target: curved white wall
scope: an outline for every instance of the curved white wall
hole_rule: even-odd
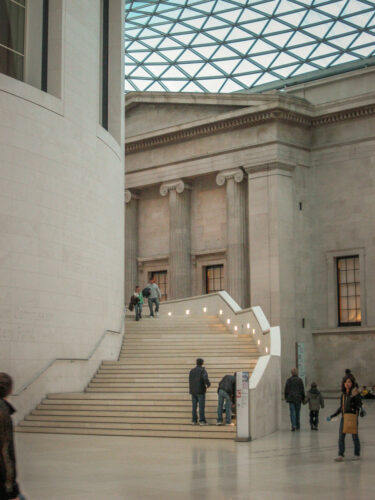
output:
[[[119,330],[123,305],[124,199],[124,175],[122,146],[99,125],[99,84],[100,0],[62,0],[62,35],[61,100],[0,73],[0,368],[14,376],[16,391],[55,358],[86,357],[106,329]],[[111,71],[119,73],[110,91],[118,102],[117,139],[122,138],[122,52],[123,1],[111,0],[110,5],[119,11],[117,16],[111,16],[112,37],[110,47]]]

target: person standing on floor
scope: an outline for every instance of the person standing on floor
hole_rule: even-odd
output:
[[[291,371],[291,376],[286,383],[284,392],[285,396],[285,400],[289,403],[291,426],[291,431],[300,430],[300,413],[301,403],[305,398],[304,385],[302,379],[298,375],[297,369],[293,368]]]
[[[305,404],[309,403],[310,417],[310,424],[311,430],[318,430],[319,418],[319,412],[320,408],[324,408],[324,400],[315,382],[312,382],[311,387],[309,391],[307,391],[306,397],[303,402]]]
[[[12,393],[13,382],[11,377],[5,373],[0,373],[0,500],[15,500],[24,498],[21,494],[17,483],[16,462],[13,434],[13,425],[11,415],[16,411],[6,398]]]
[[[336,411],[331,416],[327,417],[328,421],[341,413],[341,418],[339,430],[338,451],[338,456],[334,459],[336,462],[340,462],[344,460],[345,446],[345,438],[346,434],[352,434],[354,446],[354,456],[352,460],[360,460],[360,443],[358,435],[358,415],[362,407],[361,397],[352,376],[348,375],[342,382],[342,394],[340,398],[340,405]]]
[[[158,317],[159,315],[159,305],[161,297],[161,293],[159,288],[157,284],[156,283],[155,278],[152,277],[146,287],[146,288],[150,289],[150,293],[148,297],[148,302],[150,313],[150,318]],[[155,317],[153,307],[155,303]]]
[[[234,425],[231,421],[231,410],[232,402],[234,403],[235,398],[236,384],[236,375],[225,375],[220,382],[218,388],[218,396],[217,419],[217,425],[223,425],[223,405],[225,401],[226,425]]]
[[[197,406],[199,406],[199,425],[207,425],[205,414],[205,395],[207,388],[211,386],[206,369],[203,366],[204,360],[199,357],[196,361],[196,367],[191,370],[189,374],[189,392],[192,398],[192,425],[198,425],[197,412]]]

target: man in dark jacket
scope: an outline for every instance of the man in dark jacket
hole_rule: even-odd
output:
[[[305,399],[305,395],[304,386],[302,379],[298,377],[297,371],[296,367],[291,370],[291,377],[287,381],[285,387],[285,399],[289,404],[290,411],[291,429],[293,431],[300,429],[300,414],[301,402]]]
[[[223,419],[222,415],[223,409],[223,404],[225,400],[226,421],[226,425],[235,425],[231,423],[231,406],[234,401],[235,397],[236,385],[236,379],[235,375],[225,375],[220,382],[218,388],[218,397],[217,420],[217,425],[223,425]]]
[[[189,376],[189,392],[192,398],[192,425],[198,425],[197,414],[197,405],[199,405],[199,425],[207,425],[205,417],[205,397],[206,389],[211,386],[206,369],[203,366],[204,360],[199,357],[196,361],[196,367],[191,370]]]

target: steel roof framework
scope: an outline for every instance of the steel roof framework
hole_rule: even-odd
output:
[[[375,55],[375,2],[368,0],[152,0],[146,1],[130,0],[125,3],[125,91],[222,92],[231,92],[251,89],[257,86],[289,79],[311,72],[362,61]]]

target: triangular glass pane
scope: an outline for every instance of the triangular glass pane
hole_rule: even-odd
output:
[[[262,73],[258,73],[258,74],[245,75],[237,77],[236,76],[236,80],[240,81],[246,88],[251,88],[254,84],[258,80]]]
[[[154,37],[155,35],[155,31],[147,28],[144,28],[143,32],[142,33],[142,38],[149,37]]]
[[[156,15],[150,17],[148,25],[162,24],[166,22],[166,20]]]
[[[245,55],[248,51],[251,45],[251,42],[253,41],[242,41],[240,42],[236,42],[230,43],[230,47]]]
[[[368,3],[364,3],[360,1],[356,0],[350,0],[345,8],[343,12],[343,15],[351,14],[365,10],[370,7]]]
[[[329,45],[322,43],[317,47],[311,55],[312,58],[319,57],[327,56],[329,54],[334,54],[338,50],[333,47]]]
[[[125,75],[128,77],[132,75],[132,72],[138,67],[135,65],[125,64],[124,69],[125,67]]]
[[[208,63],[207,63],[197,75],[196,75],[199,79],[209,77],[219,76],[223,76],[223,73],[219,71]]]
[[[138,34],[142,31],[140,28],[133,28],[127,27],[126,30],[126,36],[130,38],[136,38]]]
[[[144,38],[143,43],[152,49],[155,49],[158,45],[163,39],[161,38],[153,38],[151,39],[145,39]]]
[[[187,64],[189,63],[185,63],[183,64],[179,64],[179,67],[191,76],[193,77],[194,76],[201,70],[204,64],[205,63],[193,63]]]
[[[233,9],[233,4],[230,3],[222,0],[218,0],[215,5],[215,7],[213,11],[215,13],[221,12],[226,10],[230,10]]]
[[[229,35],[228,34],[227,41],[229,41],[241,39],[247,39],[249,38],[249,34],[243,30],[237,27],[234,27]]]
[[[128,80],[125,80],[125,92],[129,92],[139,90],[133,85],[132,81]]]
[[[349,35],[348,35],[341,37],[336,38],[331,40],[331,39],[328,40],[330,44],[332,44],[339,47],[343,49],[347,49],[347,48],[358,35],[357,33]]]
[[[194,32],[194,29],[185,24],[179,23],[174,25],[173,25],[172,29],[169,32],[169,34],[171,34],[175,36],[179,34],[188,33]]]
[[[334,65],[342,64],[354,61],[359,59],[359,57],[355,57],[354,55],[348,54],[345,53],[335,61],[334,62],[332,65],[336,66]]]
[[[206,13],[211,13],[212,10],[214,6],[214,2],[212,2],[212,0],[209,1],[200,3],[195,6],[196,10],[202,11]]]
[[[328,4],[325,4],[321,9],[335,17],[338,17],[345,6],[346,2],[346,0],[337,0],[339,1],[334,1]]]
[[[307,14],[302,23],[301,26],[305,27],[306,26],[311,24],[322,23],[329,21],[331,18],[328,16],[323,15],[321,12],[318,12],[314,10],[310,10]]]
[[[129,49],[130,50],[131,48],[131,51],[140,50],[145,50],[145,45],[142,44],[136,41],[134,41]]]
[[[299,62],[297,59],[286,53],[282,52],[277,57],[272,63],[272,69],[279,67],[277,66],[282,66],[286,65],[295,64]]]
[[[248,30],[249,32],[254,34],[258,36],[261,34],[264,28],[267,24],[269,20],[265,20],[263,21],[256,21],[252,23],[248,23],[240,26],[242,27],[241,28]]]
[[[175,79],[182,78],[186,78],[184,74],[176,67],[175,66],[171,66],[163,75],[163,79],[166,78],[177,78]]]
[[[179,43],[170,37],[166,37],[158,47],[159,52],[163,51],[161,49],[175,48],[179,48],[182,46]]]
[[[238,65],[240,61],[240,59],[234,59],[230,60],[220,61],[220,63],[218,63],[221,70],[228,74],[228,75],[233,72]]]
[[[282,77],[284,78],[288,78],[293,71],[299,66],[297,65],[291,65],[293,66],[289,66],[282,68],[274,69],[273,71],[278,74]]]
[[[287,45],[288,47],[295,46],[307,43],[310,43],[314,41],[314,39],[300,32],[296,32],[293,36],[291,40],[289,41]]]
[[[323,39],[326,35],[328,31],[332,26],[335,23],[331,22],[321,24],[304,28],[304,31],[321,39]]]
[[[146,64],[148,70],[152,72],[156,77],[158,77],[170,66],[166,65],[148,65]]]
[[[197,45],[201,45],[214,44],[215,42],[214,40],[200,33],[201,34],[198,34],[194,41],[194,44]]]
[[[370,44],[370,43],[375,44],[375,36],[371,34],[367,33],[362,33],[353,43],[352,47],[353,47]]]
[[[279,5],[275,13],[277,15],[288,12],[288,13],[292,12],[301,8],[302,7],[297,4],[288,0],[283,0]]]
[[[348,34],[354,31],[354,28],[351,27],[344,23],[340,22],[336,22],[334,26],[332,28],[329,33],[329,38],[335,36],[344,34]]]
[[[284,32],[289,29],[288,27],[281,23],[277,21],[273,20],[271,20],[264,30],[263,35],[265,35],[278,32]]]
[[[223,46],[221,46],[215,54],[215,58],[226,58],[230,57],[231,58],[235,57],[236,55],[234,52]]]
[[[244,88],[235,82],[229,79],[221,89],[220,92],[226,93],[230,93],[235,92],[243,89]]]
[[[215,28],[222,27],[228,25],[222,20],[218,19],[214,16],[212,16],[208,18],[205,25],[204,24],[204,29],[206,30],[210,28]]]
[[[314,64],[316,64],[322,67],[322,68],[326,68],[330,66],[331,62],[335,60],[337,58],[337,54],[329,57],[321,58],[314,60]]]
[[[181,44],[185,46],[189,44],[194,37],[195,35],[195,33],[191,34],[183,35],[175,35],[174,34],[173,39],[178,41]]]
[[[153,83],[153,80],[143,80],[133,79],[133,83],[135,87],[136,87],[138,91],[144,91],[149,85]]]
[[[369,22],[374,15],[374,10],[371,11],[366,13],[362,13],[362,14],[349,17],[346,18],[345,21],[349,22],[357,26],[362,27],[366,27]]]
[[[268,68],[277,55],[277,53],[275,52],[271,54],[269,54],[258,56],[252,57],[251,59],[256,62],[260,65],[264,67],[264,68]]]
[[[186,81],[180,81],[168,80],[163,82],[166,87],[172,92],[179,92],[181,89],[186,83]]]
[[[294,72],[293,71],[293,76],[301,74],[308,73],[312,71],[316,71],[317,69],[317,68],[313,66],[306,63],[302,65]]]
[[[182,50],[167,50],[165,51],[164,51],[163,55],[170,60],[173,61],[177,60],[179,56],[182,52]]]
[[[155,82],[146,90],[150,91],[161,92],[165,92],[165,90],[163,86],[158,82]]]
[[[225,81],[225,79],[214,79],[210,80],[200,80],[200,82],[207,90],[207,91],[215,93],[218,92],[221,87]]]
[[[206,20],[205,16],[204,18],[200,18],[190,19],[186,21],[185,20],[185,25],[188,25],[196,29],[201,29],[202,26]]]
[[[272,46],[259,39],[253,46],[251,50],[251,54],[263,53],[264,52],[275,51],[275,48]]]
[[[273,14],[277,6],[278,6],[279,0],[272,0],[268,1],[266,0],[255,6],[254,5],[254,9],[258,9],[263,13],[271,15]]]
[[[226,37],[231,28],[224,28],[220,29],[210,30],[208,31],[209,35],[215,37],[215,39],[219,41],[219,43],[225,40]]]
[[[199,87],[193,82],[189,82],[188,85],[181,89],[181,92],[202,92],[202,89]]]
[[[263,18],[264,16],[258,12],[256,12],[249,8],[245,9],[240,17],[237,21],[237,23],[241,23],[249,21],[253,21],[258,20]]]
[[[271,42],[281,48],[285,46],[292,34],[293,33],[289,32],[287,33],[274,35],[270,36],[266,36],[265,39],[269,42]]]
[[[260,67],[247,60],[243,60],[240,65],[236,68],[236,74],[253,72],[256,71],[256,72],[260,71]]]
[[[217,45],[213,45],[209,47],[197,47],[193,50],[199,54],[201,54],[203,59],[209,59],[212,55],[217,49]]]
[[[261,85],[272,82],[273,81],[278,80],[278,78],[276,76],[269,73],[264,73],[264,75],[257,81],[256,85]]]
[[[166,63],[166,59],[162,57],[157,53],[156,52],[152,52],[147,59],[147,63]]]
[[[188,49],[183,52],[183,53],[178,59],[179,62],[188,61],[199,61],[202,59],[198,55],[191,51],[191,50]]]
[[[222,19],[224,19],[228,21],[229,22],[234,23],[238,20],[237,19],[242,12],[242,9],[238,9],[234,10],[233,9],[230,11],[225,12],[225,14],[221,14],[221,16],[217,15]]]
[[[364,57],[369,57],[375,52],[375,48],[373,44],[372,44],[369,46],[357,49],[353,48],[352,51],[353,53],[358,54]]]
[[[138,78],[142,77],[151,78],[150,74],[143,69],[142,67],[139,67],[133,72],[132,77],[133,78]]]
[[[307,59],[316,45],[317,44],[310,44],[305,46],[291,49],[288,49],[288,52],[293,54],[294,55],[298,56],[298,57],[303,59]]]
[[[284,15],[279,17],[280,21],[283,21],[289,24],[294,28],[299,26],[302,20],[306,14],[306,10],[301,10],[303,11],[292,13],[293,14]]]

